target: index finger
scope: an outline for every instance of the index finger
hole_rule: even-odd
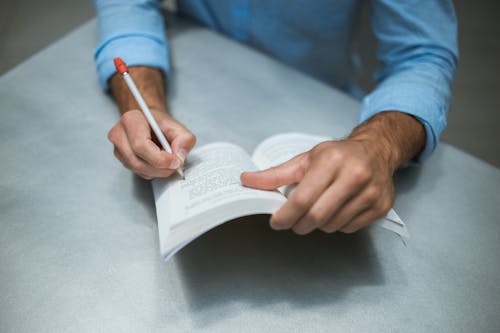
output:
[[[273,190],[285,185],[297,183],[302,179],[306,168],[306,163],[303,161],[307,154],[301,154],[279,165],[263,170],[252,172],[243,172],[240,177],[243,185],[252,188],[268,190]]]
[[[135,147],[133,145],[134,153],[142,159],[147,163],[153,167],[157,169],[177,169],[181,163],[177,157],[172,154],[168,153],[155,144],[151,139],[147,139]]]
[[[161,150],[160,147],[153,142],[151,130],[147,121],[142,112],[128,111],[122,118],[123,127],[126,135],[134,154],[156,169],[176,169],[180,164],[177,158],[173,155]]]
[[[271,216],[271,226],[276,229],[286,229],[290,228],[298,222],[302,216],[306,214],[321,195],[331,184],[336,176],[336,172],[325,172],[325,166],[321,163],[312,163],[304,176],[283,206]]]

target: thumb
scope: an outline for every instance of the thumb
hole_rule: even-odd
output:
[[[243,185],[249,187],[258,189],[271,190],[276,189],[282,186],[300,182],[304,175],[307,167],[307,157],[306,152],[302,154],[298,155],[290,160],[279,165],[265,170],[253,172],[243,172],[240,177]]]
[[[159,120],[159,124],[162,131],[170,145],[173,155],[177,157],[180,165],[183,164],[189,151],[195,146],[196,142],[196,136],[192,133],[184,126],[165,112],[159,112],[157,115]]]
[[[186,158],[186,157],[189,152],[194,146],[196,142],[196,137],[192,133],[187,130],[184,130],[176,135],[171,142],[171,145],[174,156],[175,154],[180,160],[183,164]]]

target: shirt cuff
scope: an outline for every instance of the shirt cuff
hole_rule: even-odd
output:
[[[127,66],[145,66],[160,69],[166,76],[169,70],[168,59],[168,50],[165,44],[154,36],[142,33],[137,34],[125,34],[111,38],[96,48],[94,52],[94,57],[96,62],[98,79],[101,86],[105,91],[109,90],[108,80],[116,71],[113,60],[116,57],[120,57],[126,62]]]
[[[359,121],[361,123],[381,112],[388,111],[399,111],[413,116],[422,123],[425,128],[426,134],[426,143],[423,151],[413,160],[417,162],[421,162],[427,159],[434,150],[437,144],[439,136],[446,126],[446,108],[441,101],[443,97],[433,96],[433,91],[429,87],[417,82],[398,82],[401,80],[391,80],[390,78],[385,81],[373,92],[365,97],[362,104]]]

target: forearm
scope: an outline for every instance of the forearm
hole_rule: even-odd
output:
[[[393,111],[389,111],[379,113],[357,127],[350,134],[349,139],[369,142],[374,151],[370,152],[384,158],[392,173],[407,162],[420,154],[424,147],[426,142],[426,132],[424,127],[421,122],[412,116],[401,112]]]
[[[149,106],[158,125],[170,145],[171,152],[163,151],[155,135],[154,136],[145,116],[141,111],[129,89],[120,74],[114,74],[108,82],[122,116],[109,132],[108,137],[114,146],[114,155],[125,166],[145,179],[160,178],[168,177],[183,164],[188,153],[195,145],[196,137],[184,126],[173,118],[166,112],[165,89],[164,78],[161,71],[147,67],[129,67],[129,72],[133,77],[137,87],[146,102]]]
[[[115,71],[113,59],[118,56],[125,60],[128,66],[144,66],[159,69],[164,73],[168,73],[169,66],[168,61],[168,50],[163,17],[160,7],[161,0],[133,0],[125,1],[103,0],[94,0],[99,22],[99,46],[93,51],[97,68],[98,80],[105,91],[109,89],[108,82]]]
[[[138,66],[133,67],[129,67],[129,72],[147,104],[150,108],[158,110],[166,111],[165,90],[165,82],[164,77],[161,71],[153,68]],[[116,73],[109,79],[109,85],[118,107],[122,114],[129,110],[135,109],[139,109],[138,105],[126,84],[120,74]]]

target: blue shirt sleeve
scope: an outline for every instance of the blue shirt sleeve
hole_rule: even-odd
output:
[[[112,58],[120,57],[126,62],[128,66],[141,65],[160,69],[166,75],[169,69],[168,58],[168,50],[165,33],[164,20],[160,8],[160,0],[94,0],[94,2],[99,20],[99,46],[94,50],[94,54],[99,82],[103,89],[108,90],[108,79],[116,72]]]
[[[382,67],[374,74],[379,85],[363,99],[360,115],[360,123],[380,112],[395,110],[412,115],[422,122],[426,130],[426,145],[418,160],[425,160],[433,151],[440,135],[446,125],[446,117],[450,106],[452,81],[454,76],[458,56],[457,43],[457,27],[455,14],[451,0],[420,1],[378,0],[372,2],[372,29],[378,41],[377,55]]]

